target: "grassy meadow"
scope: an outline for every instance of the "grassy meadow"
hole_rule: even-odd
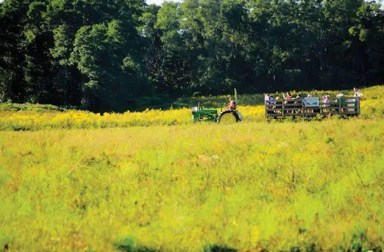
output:
[[[238,124],[192,123],[190,109],[154,110],[135,112],[100,114],[71,110],[62,111],[54,109],[20,105],[4,104],[0,106],[0,251],[262,251],[370,251],[381,251],[384,247],[384,87],[363,88],[362,114],[359,118],[339,119],[335,117],[311,121],[265,121],[263,106],[242,104],[239,108],[246,120]]]

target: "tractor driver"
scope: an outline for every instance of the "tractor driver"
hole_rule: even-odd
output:
[[[233,111],[237,110],[236,109],[236,104],[235,100],[231,97],[230,96],[229,101],[228,110]]]

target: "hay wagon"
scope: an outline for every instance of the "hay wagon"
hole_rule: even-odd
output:
[[[343,117],[356,116],[360,115],[360,98],[356,97],[340,97],[335,100],[323,101],[316,97],[305,97],[307,98],[293,99],[287,101],[279,100],[265,101],[265,115],[267,119],[274,119],[290,117],[299,117],[308,118],[321,116],[322,117],[328,116],[339,115]]]

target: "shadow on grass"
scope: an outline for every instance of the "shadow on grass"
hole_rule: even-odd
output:
[[[115,246],[118,251],[125,252],[154,252],[158,251],[158,250],[151,248],[138,244],[136,240],[129,237],[115,244]]]
[[[224,245],[220,245],[212,244],[214,245],[209,245],[204,248],[204,252],[237,252],[237,250],[233,248],[228,247]]]

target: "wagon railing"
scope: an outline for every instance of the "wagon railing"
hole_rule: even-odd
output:
[[[310,117],[334,115],[349,116],[358,116],[360,113],[360,99],[357,97],[345,97],[339,98],[335,100],[329,101],[323,101],[316,97],[308,97],[300,99],[282,100],[265,101],[265,112],[266,118],[274,118],[297,117]]]

